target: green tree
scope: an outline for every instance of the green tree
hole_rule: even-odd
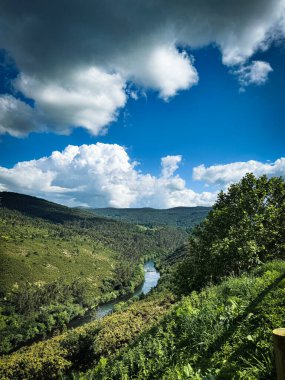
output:
[[[195,228],[189,239],[187,259],[178,267],[179,277],[179,284],[181,291],[188,291],[194,288],[198,288],[210,282],[216,282],[224,276],[240,273],[262,263],[275,258],[283,258],[285,245],[285,183],[283,179],[274,177],[269,179],[265,175],[257,178],[252,174],[247,174],[239,183],[231,185],[227,192],[220,192],[216,202],[208,216],[200,225]]]

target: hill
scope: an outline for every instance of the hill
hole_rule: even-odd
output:
[[[210,207],[174,207],[176,208],[164,209],[142,208],[102,208],[90,209],[95,215],[102,216],[118,220],[127,221],[132,223],[150,226],[169,226],[190,229],[201,222],[207,215],[211,209]]]
[[[0,192],[0,207],[15,211],[19,211],[23,214],[30,216],[37,217],[48,220],[52,222],[62,223],[66,221],[70,221],[87,218],[91,218],[92,215],[86,211],[86,212],[82,209],[75,209],[71,208],[39,198],[23,194],[9,192]],[[93,221],[95,220],[93,215]],[[100,221],[101,218],[97,219]]]

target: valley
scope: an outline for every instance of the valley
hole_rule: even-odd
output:
[[[115,379],[214,380],[247,380],[276,379],[271,334],[273,329],[284,324],[285,318],[284,214],[285,210],[285,184],[282,178],[255,177],[249,173],[238,183],[232,185],[226,193],[221,192],[215,204],[202,221],[193,228],[162,225],[155,222],[150,225],[147,215],[145,224],[96,215],[93,211],[68,208],[39,199],[12,193],[2,193],[1,222],[1,258],[2,262],[0,331],[1,337],[0,377],[4,379]],[[189,209],[189,215],[193,216],[193,209]]]
[[[73,209],[30,196],[13,193],[2,192],[0,213],[1,273],[0,284],[2,324],[0,349],[2,353],[11,352],[31,340],[43,338],[62,331],[74,320],[81,318],[92,310],[96,310],[98,306],[134,293],[144,281],[143,263],[150,259],[157,259],[170,253],[187,239],[187,233],[184,229],[165,226],[148,227],[132,223],[117,221],[95,215],[87,211]]]

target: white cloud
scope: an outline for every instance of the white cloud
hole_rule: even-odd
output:
[[[238,162],[222,165],[216,165],[205,167],[205,165],[201,165],[193,169],[193,179],[203,181],[209,184],[226,185],[239,181],[244,175],[248,173],[252,173],[257,176],[263,175],[274,176],[281,176],[285,177],[285,158],[281,158],[272,163],[263,163],[256,161],[252,160],[245,162]]]
[[[177,170],[182,159],[182,156],[180,155],[176,155],[178,156],[167,156],[162,158],[161,160],[162,172],[162,176],[166,178],[173,176],[174,172]]]
[[[269,73],[273,71],[273,70],[269,63],[268,62],[260,61],[254,61],[250,63],[250,64],[242,66],[238,69],[232,72],[238,77],[238,79],[242,89],[250,84],[261,85],[265,84],[268,79],[268,77]]]
[[[0,189],[14,191],[42,197],[54,201],[72,206],[79,205],[94,207],[110,206],[115,207],[138,207],[145,206],[163,208],[181,206],[211,205],[217,194],[208,192],[197,193],[186,187],[185,181],[178,175],[174,175],[182,156],[169,156],[162,158],[162,175],[158,177],[142,173],[136,169],[136,162],[132,162],[125,149],[119,145],[98,143],[94,145],[68,146],[62,152],[56,151],[49,156],[36,160],[21,162],[9,169],[0,166]]]
[[[24,134],[33,130],[44,129],[51,129],[60,133],[69,133],[72,128],[77,127],[85,127],[91,134],[96,135],[104,133],[106,125],[116,119],[118,109],[124,106],[126,102],[125,85],[124,81],[119,74],[107,74],[94,67],[86,69],[82,69],[71,73],[67,73],[56,81],[41,80],[22,74],[15,82],[15,87],[19,90],[27,97],[35,99],[35,108],[31,108],[24,103],[10,96],[5,96],[0,97],[0,104],[10,103],[9,107],[1,107],[3,123],[3,132],[10,132],[15,135],[14,129],[20,134]]]
[[[22,84],[23,91],[35,100],[35,110],[32,116],[31,126],[27,125],[27,114],[22,103],[14,101],[19,110],[17,118],[2,117],[1,132],[22,135],[32,130],[42,130],[44,122],[45,128],[62,133],[68,132],[71,127],[82,126],[93,134],[103,133],[107,125],[116,118],[117,113],[126,103],[125,85],[131,80],[135,85],[153,89],[166,101],[181,90],[185,90],[198,83],[198,74],[189,56],[177,47],[195,49],[212,44],[220,49],[224,64],[229,66],[242,65],[239,75],[244,85],[264,83],[270,70],[269,64],[258,62],[245,65],[255,52],[266,49],[276,38],[284,38],[285,0],[243,0],[237,1],[226,0],[176,1],[164,0],[136,2],[129,0],[110,3],[94,0],[84,0],[84,7],[75,0],[69,0],[64,6],[52,1],[43,7],[40,1],[29,0],[29,6],[24,2],[12,0],[0,4],[0,46],[8,51],[14,59],[22,74],[21,82],[28,78],[27,82]]]
[[[129,57],[128,62],[122,62],[120,71],[124,72],[125,76],[130,78],[137,83],[147,88],[158,90],[160,97],[166,100],[176,95],[178,91],[188,89],[198,83],[198,74],[189,57],[185,51],[179,52],[174,45],[169,45],[165,46],[156,46],[151,49],[145,49],[141,52],[135,51],[133,56]],[[139,54],[140,59],[137,58]]]
[[[116,144],[108,144],[98,143],[93,145],[67,146],[62,152],[54,151],[49,157],[45,157],[35,160],[20,162],[10,169],[0,166],[0,191],[6,190],[38,196],[57,202],[71,206],[108,207],[144,207],[167,208],[181,206],[206,206],[214,204],[217,194],[217,190],[228,187],[231,183],[238,182],[246,173],[251,172],[258,176],[265,174],[269,176],[285,176],[285,158],[281,158],[272,163],[263,163],[256,161],[238,162],[222,165],[215,165],[208,167],[201,165],[193,169],[193,179],[202,181],[207,185],[216,185],[210,191],[197,193],[187,186],[184,179],[176,172],[182,160],[181,155],[161,157],[161,176],[154,176],[148,173],[143,173],[137,169],[137,162],[131,160],[125,148]]]
[[[64,73],[60,78],[43,80],[22,73],[14,82],[15,89],[22,92],[26,97],[34,100],[35,104],[34,109],[11,95],[0,96],[0,110],[2,111],[0,133],[9,133],[14,136],[23,136],[33,131],[51,130],[58,133],[67,134],[74,128],[82,127],[88,130],[90,134],[97,135],[104,134],[108,125],[117,118],[118,110],[126,105],[127,97],[137,98],[138,94],[134,92],[128,93],[126,86],[126,81],[120,73],[109,74],[93,66],[88,68],[81,68],[74,71]],[[180,53],[174,48],[159,48],[152,53],[150,58],[140,62],[141,70],[136,66],[136,60],[134,66],[122,71],[125,78],[135,78],[138,83],[146,87],[158,90],[162,99],[167,100],[181,90],[185,90],[198,82],[198,75],[189,58],[185,52]]]

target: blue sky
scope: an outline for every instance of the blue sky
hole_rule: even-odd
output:
[[[84,126],[79,128],[71,127],[72,123],[57,127],[54,120],[63,121],[60,117],[56,119],[53,112],[52,117],[45,115],[48,127],[42,128],[37,116],[33,116],[31,105],[42,105],[42,110],[47,114],[48,108],[38,93],[45,90],[41,78],[56,78],[46,70],[42,74],[37,67],[38,56],[34,57],[34,66],[26,63],[24,53],[17,51],[17,40],[10,50],[3,43],[3,49],[9,50],[10,59],[2,60],[0,88],[1,94],[23,102],[13,110],[23,118],[11,122],[3,117],[0,141],[0,166],[3,170],[2,189],[29,193],[42,196],[71,205],[83,204],[94,206],[145,206],[169,207],[179,205],[211,204],[217,191],[240,178],[244,171],[252,169],[256,174],[283,175],[284,166],[283,161],[275,167],[274,162],[284,156],[285,129],[284,124],[285,51],[283,39],[279,34],[277,39],[265,48],[257,49],[249,56],[237,63],[225,63],[226,52],[216,44],[210,43],[200,47],[178,46],[171,53],[172,72],[181,68],[181,75],[174,78],[174,93],[166,84],[151,73],[136,72],[131,67],[129,76],[125,74],[126,68],[117,72],[125,76],[124,93],[122,98],[116,98],[112,113],[117,115],[116,120],[100,124],[98,134]],[[172,174],[166,185],[159,182],[157,193],[148,197],[142,194],[136,195],[138,183],[125,191],[131,194],[127,200],[120,202],[108,187],[107,195],[101,203],[104,181],[95,184],[83,174],[82,181],[91,181],[84,197],[76,197],[78,184],[58,185],[61,181],[54,177],[44,190],[26,182],[23,188],[11,178],[18,173],[10,171],[18,162],[36,160],[50,156],[53,151],[63,151],[69,145],[91,145],[99,142],[110,146],[119,145],[126,152],[128,163],[139,162],[135,169],[135,175],[152,176],[158,180],[161,175],[161,167],[167,166]],[[31,79],[35,71],[38,83],[15,85],[11,80],[24,72]],[[261,62],[265,71],[254,77],[252,69],[254,62]],[[204,170],[202,175],[193,178],[193,169],[201,165],[213,171]],[[219,176],[213,175],[217,165],[222,165],[223,174]],[[161,163],[161,157],[181,157],[165,163]],[[41,182],[46,172],[55,170],[53,166],[41,170]],[[190,191],[197,193],[208,192],[204,197],[196,199]],[[71,113],[63,101],[62,113]],[[116,178],[121,176],[119,167],[117,175],[115,168],[112,173]],[[30,108],[22,110],[22,103],[28,104]],[[165,198],[159,199],[159,194],[165,190]],[[36,126],[29,128],[29,117]],[[225,179],[231,171],[235,172],[229,180]],[[127,186],[125,177],[123,183],[115,186]],[[27,125],[22,132],[20,123]],[[87,202],[91,193],[94,201]],[[257,164],[247,163],[254,160]],[[130,96],[130,90],[136,95]],[[105,134],[99,132],[105,128]],[[26,169],[28,178],[30,169]],[[183,187],[179,181],[185,181]],[[171,192],[174,186],[175,196]]]

